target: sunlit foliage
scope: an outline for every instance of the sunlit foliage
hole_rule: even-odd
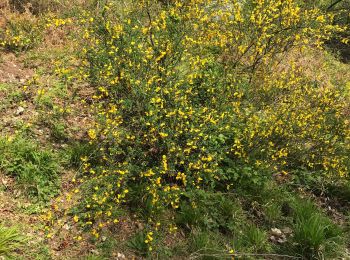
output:
[[[151,251],[154,231],[164,224],[160,220],[163,212],[170,208],[176,210],[187,194],[197,189],[226,192],[243,182],[260,182],[274,175],[289,176],[304,170],[316,175],[342,177],[349,171],[350,133],[348,114],[349,96],[345,96],[344,86],[327,85],[307,78],[294,60],[285,60],[286,51],[306,51],[310,47],[319,48],[336,33],[343,32],[346,28],[333,24],[333,15],[324,13],[320,9],[302,6],[297,0],[251,0],[247,1],[223,0],[194,0],[189,1],[157,1],[109,2],[96,13],[85,13],[78,22],[84,25],[82,53],[84,59],[77,77],[91,82],[96,88],[92,109],[96,112],[96,123],[88,132],[91,142],[97,145],[98,151],[93,164],[89,157],[82,157],[84,176],[79,181],[86,192],[82,198],[82,210],[73,220],[85,226],[92,226],[92,234],[99,238],[99,228],[118,222],[116,209],[124,204],[140,207],[151,230],[146,234],[145,242]],[[170,232],[177,230],[173,223],[167,223]]]

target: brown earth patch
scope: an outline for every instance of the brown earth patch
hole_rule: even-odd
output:
[[[7,54],[2,53],[0,57],[0,83],[23,83],[27,80],[33,76],[34,72],[32,69],[26,68],[23,65],[23,64],[14,54],[10,53],[5,53]]]

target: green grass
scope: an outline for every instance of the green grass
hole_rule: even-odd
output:
[[[16,137],[14,140],[10,141],[4,138],[0,139],[0,152],[2,155],[0,159],[0,169],[4,171],[7,174],[16,178],[17,182],[22,186],[29,195],[40,200],[47,201],[58,192],[59,186],[58,170],[59,170],[57,158],[51,150],[43,149],[38,144],[22,137]]]
[[[145,232],[142,231],[137,233],[128,241],[127,245],[134,253],[140,256],[148,256],[149,254],[148,246],[145,242],[146,236]]]
[[[8,256],[16,250],[20,249],[23,245],[26,240],[18,231],[16,227],[13,227],[7,228],[0,225],[0,259],[2,255],[3,256]]]
[[[200,256],[200,259],[212,259],[221,254],[227,244],[239,254],[284,254],[305,259],[331,259],[341,256],[345,250],[344,243],[347,235],[341,227],[333,222],[331,218],[325,215],[315,202],[301,198],[297,191],[283,185],[277,185],[272,182],[255,189],[251,184],[251,189],[237,188],[235,196],[231,194],[195,194],[197,202],[195,207],[187,203],[181,204],[176,218],[178,226],[186,233],[184,239],[188,246],[187,250],[179,250],[179,254],[186,252]],[[270,241],[270,229],[275,228],[283,230],[287,227],[291,230],[293,234],[286,234],[286,240],[282,243]],[[210,251],[211,247],[216,253]]]
[[[67,154],[69,158],[69,162],[70,166],[77,168],[82,164],[81,158],[86,156],[89,157],[93,157],[96,152],[97,148],[93,145],[92,145],[85,141],[77,141],[75,142],[71,143],[67,150]]]
[[[206,260],[215,259],[225,259],[222,254],[225,254],[222,238],[218,234],[209,232],[201,231],[193,231],[189,238],[188,243],[188,254],[192,256],[192,257],[196,257],[200,259],[208,259]]]
[[[294,231],[294,235],[293,239],[295,246],[294,250],[304,257],[311,259],[319,259],[325,257],[334,257],[344,249],[343,232],[341,228],[335,224],[327,217],[320,212],[312,202],[308,201],[304,201],[300,202],[297,202],[294,207],[294,220],[295,222],[293,227]]]

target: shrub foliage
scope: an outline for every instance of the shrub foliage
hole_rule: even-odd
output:
[[[308,79],[296,61],[284,59],[286,51],[306,51],[308,47],[322,48],[324,42],[346,29],[333,23],[333,15],[324,13],[316,7],[306,7],[295,0],[251,0],[245,1],[225,0],[159,1],[128,1],[122,5],[117,1],[110,1],[97,12],[85,13],[81,21],[85,25],[83,50],[82,78],[89,79],[96,89],[93,108],[96,113],[96,124],[88,132],[92,143],[98,144],[100,157],[92,164],[87,157],[83,157],[85,175],[80,180],[91,194],[82,198],[84,206],[80,218],[84,226],[96,223],[99,228],[118,221],[114,213],[121,204],[141,207],[146,220],[153,229],[159,229],[161,213],[168,209],[177,209],[182,201],[191,197],[187,195],[195,190],[218,192],[229,191],[244,182],[260,182],[274,174],[286,176],[307,170],[316,175],[343,176],[349,171],[350,133],[349,122],[347,118],[349,97],[344,94],[343,86],[336,86]],[[145,235],[148,246],[152,244],[153,233],[149,232]],[[174,226],[169,223],[169,229],[174,231]]]

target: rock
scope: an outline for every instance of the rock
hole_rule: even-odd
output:
[[[278,240],[277,238],[277,242],[281,244],[287,242],[287,240],[285,236],[280,237]]]
[[[121,253],[118,253],[117,256],[118,259],[126,259],[125,255]]]
[[[99,255],[99,251],[95,250],[96,249],[91,249],[90,252],[95,255]]]
[[[269,238],[271,242],[276,243],[282,244],[283,243],[287,242],[287,239],[285,235],[283,233],[282,235],[277,237],[272,235],[273,236],[269,236],[271,237]]]
[[[284,227],[282,230],[283,233],[287,235],[292,234],[292,232],[293,232],[291,228],[287,227]]]
[[[139,229],[143,229],[144,227],[142,223],[136,222],[136,227]]]
[[[22,115],[24,113],[25,109],[23,107],[19,106],[16,111],[15,113],[18,117],[18,115]]]
[[[64,229],[69,230],[71,229],[70,225],[66,224],[63,226]]]
[[[4,179],[1,179],[1,181],[4,187],[7,188],[8,180]]]
[[[19,190],[15,190],[13,191],[15,198],[17,198],[21,195],[21,191]]]
[[[291,236],[292,232],[292,230],[288,227],[286,227],[281,230],[277,228],[272,228],[271,231],[270,241],[281,244],[286,242],[287,240],[287,236]]]
[[[279,237],[283,235],[281,234],[283,234],[281,230],[277,228],[272,228],[271,230],[271,234],[274,236]]]

